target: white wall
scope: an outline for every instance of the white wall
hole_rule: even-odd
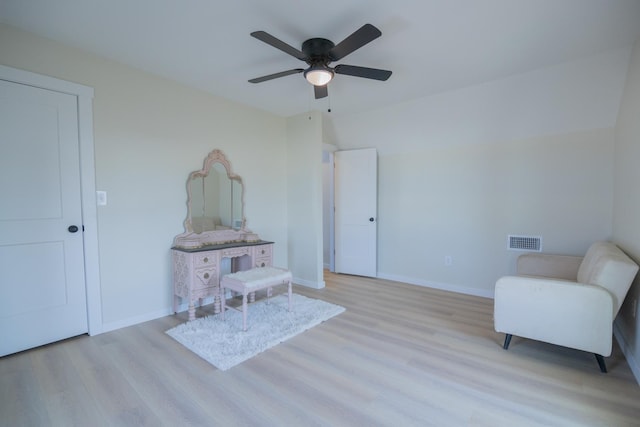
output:
[[[635,46],[630,64],[615,135],[615,186],[613,228],[613,238],[631,258],[640,264],[640,192],[638,188],[640,181],[640,40]],[[617,336],[625,349],[625,354],[636,377],[640,382],[640,312],[636,304],[640,296],[640,276],[636,278],[621,309],[616,322]]]
[[[507,234],[542,236],[544,251],[582,255],[592,241],[609,238],[611,234],[613,157],[613,129],[606,129],[501,143],[442,148],[379,156],[379,226],[378,270],[381,277],[484,296],[492,296],[497,277],[514,272],[515,257],[520,253],[507,250]],[[452,256],[452,265],[445,266],[445,256]]]
[[[296,283],[316,288],[324,288],[323,271],[322,196],[322,115],[318,112],[311,112],[287,118],[287,140],[288,210],[287,214],[288,226],[288,238],[289,267],[293,274]]]
[[[287,211],[286,124],[284,119],[194,90],[163,79],[0,24],[0,64],[80,83],[94,88],[94,128],[96,181],[97,189],[107,191],[109,204],[98,209],[99,245],[104,329],[108,330],[167,314],[171,306],[172,294],[170,251],[173,237],[183,231],[182,224],[186,214],[186,180],[191,171],[201,169],[204,158],[214,148],[222,149],[231,161],[234,171],[243,177],[246,187],[245,197],[248,226],[264,239],[275,241],[275,264],[286,266],[288,261],[287,244]]]
[[[543,239],[543,251],[582,254],[593,240],[610,238],[612,232],[613,134],[631,48],[605,52],[595,56],[533,71],[496,81],[353,115],[331,115],[324,134],[342,149],[373,147],[379,151],[379,226],[378,275],[382,277],[491,297],[496,279],[512,271],[517,252],[506,251],[507,234],[541,235]],[[444,256],[452,256],[453,264],[447,267],[444,263]]]

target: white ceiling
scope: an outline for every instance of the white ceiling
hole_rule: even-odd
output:
[[[640,0],[325,0],[321,2],[295,0],[0,0],[0,21],[180,82],[228,99],[286,116],[314,109],[325,110],[330,106],[334,114],[363,111],[476,84],[630,45],[640,37]],[[329,98],[314,100],[311,86],[298,74],[258,84],[247,83],[248,79],[294,68],[304,68],[304,63],[249,36],[251,31],[264,30],[298,49],[307,38],[322,37],[337,43],[366,23],[371,23],[380,29],[384,35],[331,66],[341,63],[393,70],[393,76],[386,82],[339,75],[329,85]]]

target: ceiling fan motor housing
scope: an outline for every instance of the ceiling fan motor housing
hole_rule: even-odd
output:
[[[313,38],[305,41],[302,45],[302,52],[306,55],[307,59],[304,61],[311,65],[328,65],[331,61],[329,53],[331,49],[335,46],[332,41],[322,38]]]

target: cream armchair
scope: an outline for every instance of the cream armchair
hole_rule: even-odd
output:
[[[611,242],[595,242],[583,257],[543,254],[522,254],[517,261],[517,276],[500,277],[495,286],[494,317],[495,330],[506,334],[503,348],[508,349],[512,335],[519,336],[594,353],[602,372],[607,372],[604,358],[612,353],[612,325],[638,269],[638,265]]]

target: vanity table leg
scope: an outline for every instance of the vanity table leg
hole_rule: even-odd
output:
[[[195,306],[193,301],[191,301],[189,302],[188,315],[188,320],[191,321],[195,320]]]
[[[243,292],[242,306],[243,318],[243,331],[246,331],[247,329],[246,325],[247,317],[247,293],[245,292]]]
[[[214,314],[217,314],[221,312],[221,299],[220,295],[215,295],[214,298]]]

